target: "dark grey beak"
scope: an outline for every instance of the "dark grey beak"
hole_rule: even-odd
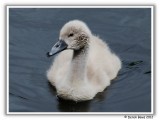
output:
[[[59,40],[52,48],[50,52],[47,53],[48,58],[49,57],[54,55],[66,49],[68,45],[62,40]]]

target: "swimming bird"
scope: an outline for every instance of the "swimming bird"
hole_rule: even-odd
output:
[[[59,53],[55,58],[52,65],[51,66],[47,72],[47,77],[50,83],[56,88],[57,94],[60,98],[76,101],[82,101],[89,100],[93,99],[98,92],[102,92],[106,87],[110,85],[111,81],[112,80],[116,77],[118,73],[121,68],[121,61],[119,57],[114,53],[110,50],[109,46],[103,40],[96,36],[92,34],[90,29],[89,28],[83,21],[77,20],[72,20],[65,24],[60,31],[59,40],[52,48],[48,55],[49,56],[55,55],[55,54]]]

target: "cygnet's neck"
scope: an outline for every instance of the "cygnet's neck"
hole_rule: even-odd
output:
[[[71,82],[82,81],[86,80],[86,66],[88,55],[88,51],[89,47],[88,49],[88,43],[87,45],[79,50],[75,50],[73,51],[73,55],[71,63],[71,72],[70,70],[71,74],[70,73],[71,77],[70,79],[73,81]]]

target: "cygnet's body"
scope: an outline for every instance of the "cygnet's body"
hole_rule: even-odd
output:
[[[110,81],[116,77],[121,67],[121,62],[119,58],[113,53],[110,50],[106,43],[105,43],[99,38],[93,35],[89,29],[86,24],[81,21],[77,20],[73,20],[65,24],[62,28],[60,34],[60,38],[59,38],[62,43],[58,43],[54,46],[49,54],[50,55],[52,55],[58,52],[60,52],[56,57],[52,65],[48,71],[47,76],[51,84],[56,88],[58,96],[59,96],[65,99],[68,99],[76,101],[81,101],[93,99],[95,95],[99,92],[102,92],[106,87],[110,85]],[[60,51],[59,47],[61,47]]]

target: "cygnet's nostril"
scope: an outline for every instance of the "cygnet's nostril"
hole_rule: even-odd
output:
[[[59,47],[58,43],[55,47]]]

